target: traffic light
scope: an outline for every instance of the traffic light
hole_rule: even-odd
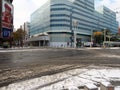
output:
[[[76,38],[76,45],[77,47],[81,46],[81,38]]]
[[[73,36],[71,36],[70,39],[71,42],[75,41],[74,40]]]

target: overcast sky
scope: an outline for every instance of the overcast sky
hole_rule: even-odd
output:
[[[19,28],[21,24],[22,25],[24,22],[29,21],[30,21],[30,16],[32,12],[33,12],[38,8],[48,1],[49,0],[13,0],[14,10],[14,24],[15,28]],[[95,2],[97,6],[100,5],[104,5],[115,11],[120,11],[120,0],[95,0]],[[119,17],[118,21],[120,22],[120,15],[119,13],[117,17]]]

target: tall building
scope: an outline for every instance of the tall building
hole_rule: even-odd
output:
[[[26,34],[25,39],[27,40],[30,36],[30,23],[28,22],[24,22],[23,26],[22,24],[20,28],[25,31]]]
[[[10,46],[11,48],[12,43],[12,39],[13,25],[13,8],[12,1],[14,0],[0,0],[0,45],[3,46],[4,44],[4,43]]]
[[[28,44],[27,39],[31,38],[30,37],[30,23],[28,22],[24,22],[24,24],[20,26],[21,29],[25,31],[25,35],[23,41],[24,46],[27,46]]]
[[[43,39],[35,39],[36,37],[40,37],[40,35],[44,33],[48,35],[49,45],[55,47],[63,47],[72,46],[77,42],[86,42],[90,41],[90,38],[94,29],[98,31],[102,29],[107,28],[111,30],[113,34],[118,32],[118,23],[116,20],[116,13],[104,6],[100,7],[97,9],[95,9],[94,0],[48,0],[48,2],[34,12],[33,12],[31,16],[30,33],[31,39],[28,41],[32,42],[30,43],[39,42],[39,46],[42,40],[43,42]]]

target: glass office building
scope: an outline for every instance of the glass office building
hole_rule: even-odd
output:
[[[30,34],[31,38],[38,36],[41,34],[45,33],[48,35],[49,39],[49,45],[55,47],[66,47],[71,46],[72,38],[73,35],[75,39],[74,42],[78,39],[81,42],[89,42],[90,40],[91,35],[93,31],[94,30],[100,30],[106,28],[110,29],[112,32],[113,33],[117,33],[118,31],[118,23],[116,20],[116,13],[104,6],[98,7],[100,8],[95,9],[94,0],[49,0],[46,4],[41,7],[34,12],[32,13],[31,17]],[[73,34],[74,31],[74,36]]]

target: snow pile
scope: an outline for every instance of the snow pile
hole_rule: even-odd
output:
[[[86,84],[88,85],[84,85],[91,90],[92,89],[94,89],[99,88],[93,84]]]
[[[5,87],[0,88],[0,90],[59,90],[63,89],[74,90],[79,90],[78,87],[87,85],[88,84],[94,84],[94,85],[99,83],[102,82],[108,82],[112,80],[116,81],[120,81],[120,69],[118,68],[108,68],[102,67],[104,68],[100,67],[101,68],[97,67],[89,67],[82,69],[83,68],[71,70],[56,74],[48,76],[44,76],[37,78],[24,81],[16,83],[11,84]],[[116,87],[115,90],[120,90],[120,87]]]
[[[110,82],[102,82],[102,86],[103,85],[107,87],[108,86],[112,86]]]
[[[27,51],[25,52],[34,51],[39,51],[43,50],[43,51],[47,49],[2,49],[4,50],[0,50],[0,52],[24,52]]]
[[[114,88],[116,89],[114,90],[120,90],[120,86],[118,86]]]

